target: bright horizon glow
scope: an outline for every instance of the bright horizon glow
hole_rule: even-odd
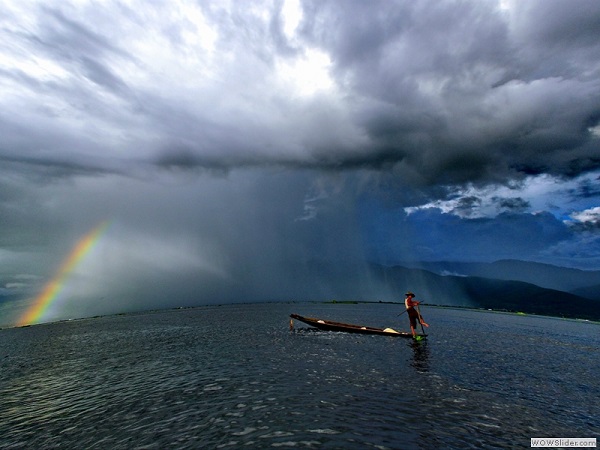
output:
[[[91,250],[106,231],[110,224],[110,221],[103,221],[82,238],[74,247],[62,264],[54,277],[46,284],[41,292],[34,300],[29,309],[18,319],[17,326],[22,326],[39,323],[50,305],[54,302],[72,271]]]

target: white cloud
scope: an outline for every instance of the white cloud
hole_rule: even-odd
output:
[[[581,211],[570,214],[571,218],[579,222],[585,223],[587,222],[600,224],[600,206],[591,208]]]
[[[404,210],[410,214],[423,209],[436,208],[445,213],[452,213],[462,217],[474,218],[493,217],[504,210],[502,206],[502,200],[521,199],[527,206],[526,210],[534,212],[549,211],[559,218],[563,218],[575,209],[588,206],[592,199],[578,192],[579,186],[586,184],[595,184],[599,173],[593,172],[571,179],[564,179],[548,175],[530,176],[520,181],[506,185],[492,185],[480,186],[470,185],[464,188],[451,189],[451,199],[435,200],[422,205],[408,207]],[[469,199],[477,199],[467,205],[464,202]]]
[[[24,283],[14,282],[12,283],[6,283],[5,288],[8,289],[20,289],[28,286],[28,285]]]
[[[297,29],[303,17],[303,11],[299,0],[285,0],[282,7],[283,25],[283,30],[288,40],[294,40],[296,36]]]
[[[335,88],[335,82],[330,74],[332,64],[328,55],[324,52],[317,49],[310,49],[306,49],[302,55],[291,59],[288,58],[280,59],[277,64],[277,69],[278,77],[283,81],[284,85],[283,90],[287,91],[290,95],[307,96],[311,96],[322,91],[327,91]]]

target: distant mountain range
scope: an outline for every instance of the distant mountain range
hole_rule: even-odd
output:
[[[522,261],[504,260],[493,263],[462,263],[450,262],[406,263],[394,267],[372,266],[372,275],[389,284],[399,297],[407,288],[415,292],[418,297],[432,304],[477,307],[563,317],[600,320],[600,271],[585,271]]]
[[[589,271],[562,267],[546,264],[514,260],[500,260],[492,263],[437,262],[415,262],[399,263],[402,267],[424,269],[441,275],[474,276],[502,280],[521,281],[550,289],[568,292],[584,297],[600,301],[600,271]]]

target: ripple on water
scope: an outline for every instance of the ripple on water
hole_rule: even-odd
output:
[[[29,448],[236,448],[294,447],[365,448],[468,448],[529,446],[529,438],[536,435],[593,435],[597,428],[594,418],[600,416],[596,399],[600,395],[597,326],[583,338],[574,338],[582,329],[575,323],[560,324],[561,333],[547,335],[545,323],[532,318],[505,318],[470,312],[428,311],[432,325],[430,340],[420,345],[399,339],[297,330],[287,331],[288,305],[244,305],[114,317],[0,331],[0,447]],[[319,307],[333,319],[384,325],[391,315],[386,305],[338,307]],[[547,366],[550,355],[560,361]],[[464,339],[464,326],[469,328],[469,339]],[[493,334],[494,327],[501,327],[503,334]],[[524,328],[530,322],[537,327]]]

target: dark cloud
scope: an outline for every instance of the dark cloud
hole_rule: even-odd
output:
[[[592,199],[600,197],[600,177],[598,177],[594,180],[585,179],[581,181],[575,189],[570,190],[571,195],[576,198],[585,198]]]
[[[176,79],[161,92],[135,85],[125,67],[146,71],[149,64],[127,47],[127,25],[141,28],[152,14],[160,14],[163,8],[145,15],[121,8],[112,12],[119,25],[112,31],[105,29],[111,11],[106,6],[98,11],[99,23],[92,25],[89,12],[76,18],[67,8],[39,8],[37,31],[22,32],[34,52],[55,62],[71,73],[72,78],[59,84],[39,80],[17,69],[5,74],[37,90],[66,99],[77,110],[96,117],[117,132],[133,137],[117,143],[120,151],[138,141],[145,150],[132,153],[145,164],[173,140],[186,142],[186,164],[209,169],[272,165],[346,170],[360,168],[391,170],[426,185],[501,182],[512,178],[544,173],[572,177],[600,167],[598,138],[588,130],[597,125],[600,117],[600,91],[593,63],[600,55],[600,45],[590,38],[596,30],[600,10],[595,2],[583,2],[582,8],[565,8],[563,2],[516,4],[507,12],[490,2],[432,2],[420,3],[382,2],[377,6],[354,1],[342,8],[335,2],[303,2],[304,16],[294,42],[285,33],[281,1],[265,7],[263,16],[247,5],[231,11],[210,3],[201,8],[216,33],[215,52],[237,56],[210,74],[220,81],[185,94],[189,80]],[[280,64],[305,54],[307,45],[325,52],[331,60],[330,71],[339,92],[325,95],[321,102],[285,98],[278,88],[266,83]],[[171,48],[155,50],[186,54],[185,34],[196,30],[192,21],[166,21],[157,29],[153,23],[149,31],[165,37]],[[176,155],[160,154],[157,166],[174,167],[172,160],[181,160],[181,150],[175,150]],[[116,98],[108,101],[81,81],[85,78]],[[139,136],[145,126],[160,134],[153,142]],[[179,62],[168,69],[185,77],[193,75]],[[542,24],[534,18],[541,14],[548,19]]]
[[[524,41],[529,42],[532,48],[545,49],[544,54],[538,55],[537,59],[551,62],[550,54],[557,52],[571,52],[573,48],[577,48],[580,53],[579,57],[591,52],[595,54],[597,50],[597,43],[594,37],[600,30],[600,23],[598,19],[598,6],[593,0],[581,1],[575,9],[567,3],[557,0],[546,1],[536,0],[527,3],[515,2],[511,5],[514,9],[512,13],[513,25],[516,35],[522,37]],[[577,73],[569,63],[578,61],[570,58],[562,65],[555,64],[551,70],[562,70],[569,74]]]
[[[313,2],[308,9],[311,13],[304,29],[311,41],[332,53],[337,75],[368,110],[362,109],[361,121],[371,140],[373,162],[383,154],[422,173],[426,183],[461,183],[469,181],[495,181],[514,176],[547,173],[572,176],[598,168],[599,141],[589,133],[588,128],[597,125],[600,100],[593,62],[600,56],[600,47],[593,39],[600,15],[597,2],[585,2],[584,11],[570,12],[563,2],[518,4],[512,13],[502,12],[491,3],[469,2],[384,3],[377,8],[357,1],[347,8],[338,8],[335,2]],[[551,54],[543,37],[549,35],[551,48],[560,45],[560,52]],[[585,26],[577,30],[565,25],[581,22]],[[541,23],[536,17],[540,14],[553,20]]]
[[[517,212],[523,212],[530,208],[531,204],[527,201],[522,198],[517,197],[513,198],[499,198],[495,197],[497,198],[493,198],[493,201],[497,203],[500,208],[508,211]]]
[[[576,222],[570,226],[575,230],[581,232],[589,232],[597,234],[600,234],[600,219],[590,220],[583,222]]]
[[[468,196],[459,198],[458,203],[453,212],[458,215],[470,215],[474,207],[481,204],[481,199],[477,197],[473,196]]]
[[[4,164],[5,168],[23,173],[27,173],[29,177],[33,178],[41,182],[56,178],[67,178],[84,175],[91,176],[119,173],[119,170],[115,168],[102,167],[98,165],[99,161],[86,161],[85,158],[76,158],[82,161],[68,161],[61,158],[53,158],[51,154],[44,157],[24,157],[20,158],[15,156],[0,156],[0,161]]]

